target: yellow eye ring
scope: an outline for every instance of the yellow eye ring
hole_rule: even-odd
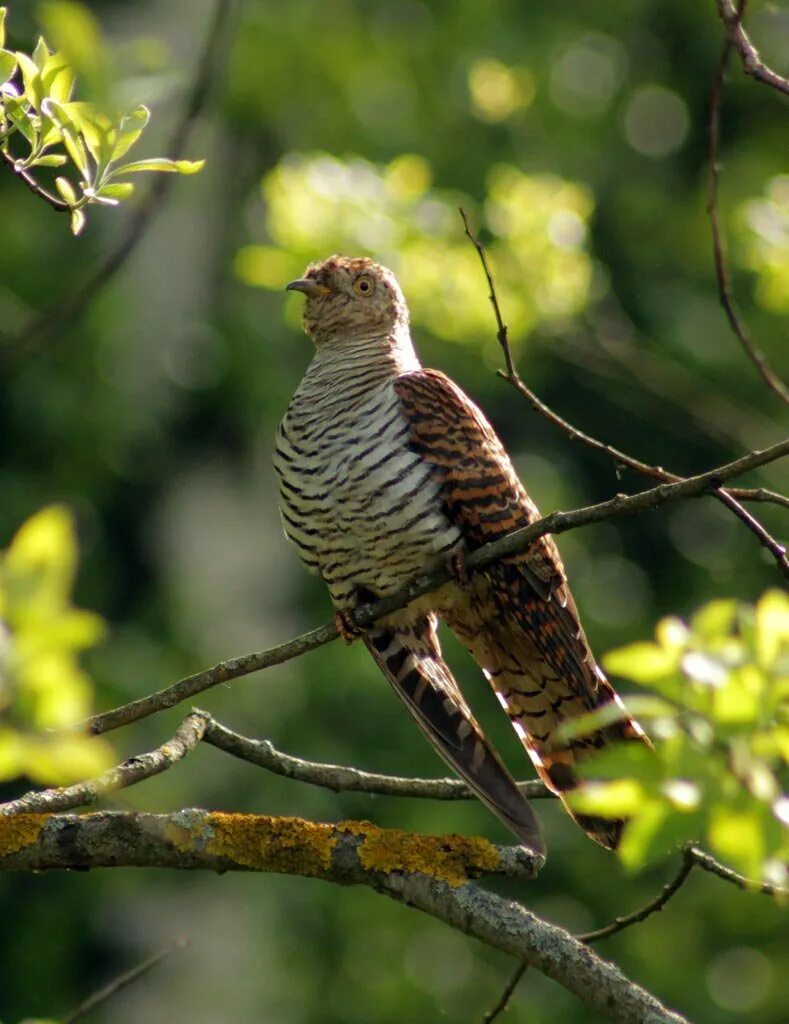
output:
[[[374,285],[372,278],[367,275],[362,275],[354,281],[353,287],[356,293],[364,297],[368,297],[373,293]]]

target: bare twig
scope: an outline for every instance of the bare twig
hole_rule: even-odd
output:
[[[269,740],[256,740],[245,737],[217,722],[205,712],[199,712],[206,720],[204,741],[234,756],[284,777],[337,792],[362,792],[375,795],[452,800],[477,799],[474,793],[462,780],[448,778],[430,779],[397,777],[368,772],[352,767],[313,762],[278,751]],[[519,783],[519,787],[528,799],[554,797],[542,782],[534,780]]]
[[[520,877],[527,877],[539,866],[518,847],[495,847],[481,840],[450,836],[425,836],[375,828],[363,822],[332,826],[290,819],[184,810],[172,815],[106,812],[83,815],[29,815],[0,820],[0,871],[132,866],[276,872],[311,877],[345,885],[364,885],[400,903],[421,910],[439,920],[525,962],[561,984],[603,1018],[621,1024],[688,1024],[685,1018],[667,1008],[611,964],[557,926],[545,922],[520,905],[466,882],[470,876],[502,872],[504,854],[520,867]]]
[[[203,737],[208,718],[203,712],[192,712],[184,720],[170,739],[155,750],[132,757],[105,772],[98,778],[66,787],[30,792],[15,800],[0,805],[0,817],[42,811],[50,812],[67,810],[92,804],[107,794],[130,786],[161,773],[174,765],[194,749]]]
[[[515,367],[508,338],[508,328],[504,322],[498,301],[493,276],[489,266],[484,246],[471,230],[465,211],[460,208],[466,234],[476,249],[488,284],[489,296],[497,326],[497,339],[502,349],[507,369],[499,374],[529,400],[533,408],[563,430],[573,440],[582,442],[593,449],[606,454],[613,458],[618,466],[626,466],[654,479],[676,482],[685,479],[658,466],[651,466],[610,445],[606,444],[575,428],[546,405],[524,384]],[[770,552],[783,575],[789,580],[789,560],[785,547],[775,540],[758,520],[741,505],[734,495],[721,488],[712,488],[710,492],[752,531],[762,545]]]
[[[707,207],[711,227],[715,270],[720,301],[733,331],[767,387],[784,402],[789,403],[789,390],[771,367],[765,355],[753,340],[734,303],[718,211],[720,133],[722,94],[731,52],[733,45],[743,54],[742,46],[756,58],[758,67],[763,68],[740,23],[746,7],[746,0],[739,0],[738,9],[728,0],[718,0],[718,7],[728,31],[711,91],[709,103],[708,144]]]
[[[671,898],[682,886],[691,872],[696,862],[689,849],[685,847],[680,867],[675,876],[665,885],[657,896],[647,904],[631,914],[615,918],[611,924],[576,936],[579,941],[586,943],[594,942],[608,937],[633,925],[643,921],[654,913],[661,910]]]
[[[185,948],[187,944],[182,938],[170,946],[155,954],[137,966],[120,975],[90,996],[64,1018],[62,1024],[72,1024],[102,1003],[106,1001],[156,966],[176,950]]]
[[[700,868],[748,892],[758,892],[765,895],[785,897],[789,896],[789,890],[769,883],[760,883],[743,876],[722,864],[709,854],[694,845],[689,845],[686,849],[695,864]]]
[[[21,181],[38,197],[43,200],[55,210],[59,212],[66,212],[70,209],[68,204],[40,185],[29,171],[21,165],[7,149],[7,142],[0,146],[0,156]]]
[[[56,331],[62,334],[82,315],[96,296],[125,264],[137,247],[168,195],[176,175],[154,174],[147,194],[132,215],[121,238],[81,287],[66,295],[36,317],[19,335],[4,346],[4,356],[10,360],[40,346]],[[195,124],[203,110],[211,89],[220,76],[222,63],[220,55],[227,44],[225,38],[234,0],[218,0],[207,30],[202,52],[198,62],[195,77],[181,117],[175,128],[168,148],[171,158],[176,160],[182,157]]]
[[[784,94],[789,95],[789,80],[777,74],[763,63],[756,48],[751,41],[741,23],[745,3],[741,3],[739,10],[731,0],[716,0],[719,14],[727,28],[730,39],[739,54],[745,72],[759,81]]]
[[[506,1010],[517,986],[528,968],[527,962],[521,962],[514,971],[501,994],[497,1002],[490,1010],[486,1012],[482,1019],[482,1024],[490,1024]]]
[[[651,511],[676,500],[700,496],[718,488],[723,482],[789,454],[789,438],[761,451],[754,451],[735,461],[678,482],[666,483],[634,495],[620,494],[607,501],[569,512],[555,512],[523,528],[471,552],[467,558],[468,570],[475,570],[503,557],[527,550],[537,538],[549,533],[556,534],[616,517]],[[162,690],[88,719],[83,725],[93,734],[104,733],[183,702],[216,685],[290,660],[335,640],[338,634],[334,623],[328,623],[295,639],[266,650],[221,662],[209,669],[193,674]],[[397,594],[356,609],[353,617],[356,625],[362,628],[450,581],[449,569],[443,568],[418,578]]]

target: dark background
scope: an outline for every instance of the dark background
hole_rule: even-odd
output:
[[[415,339],[425,362],[450,372],[489,412],[542,510],[577,507],[641,485],[540,418],[493,371],[500,364],[484,284],[452,209],[459,201],[496,231],[491,250],[523,378],[571,422],[639,457],[681,472],[702,470],[781,437],[780,407],[746,361],[718,306],[705,204],[707,99],[724,39],[713,1],[535,4],[382,0],[376,3],[246,0],[235,22],[227,69],[186,155],[208,159],[201,176],[176,180],[167,204],[124,269],[77,322],[20,353],[15,339],[33,314],[72,295],[123,230],[124,211],[94,211],[83,238],[5,172],[0,183],[0,546],[31,513],[57,499],[77,514],[82,561],[77,600],[109,619],[111,636],[89,660],[100,708],[132,699],[224,657],[266,647],[327,619],[330,606],[321,586],[303,571],[279,528],[270,455],[273,431],[311,355],[298,327],[298,300],[280,293],[291,269],[333,251],[371,252],[394,265],[412,302]],[[412,1020],[477,1021],[496,998],[512,966],[504,956],[371,893],[278,876],[217,876],[106,870],[90,874],[0,877],[0,1017],[7,1022],[63,1014],[102,982],[182,935],[191,944],[92,1016],[95,1021],[295,1024]],[[598,652],[650,634],[656,619],[723,595],[753,600],[779,577],[751,535],[710,498],[564,535],[561,545],[587,630]],[[698,875],[662,914],[600,947],[631,975],[700,1024],[784,1021],[782,968],[789,951],[779,911],[767,901]],[[226,724],[303,756],[403,774],[440,774],[440,764],[361,649],[336,645],[212,692],[199,701]],[[784,315],[789,308],[789,191],[786,103],[735,67],[724,98],[721,207],[738,299],[754,334],[778,370],[789,371]],[[502,828],[483,807],[332,794],[289,783],[203,747],[176,769],[114,799],[113,806],[165,811],[191,805],[337,819],[356,816],[392,827],[471,832],[506,841]],[[130,98],[154,107],[145,153],[165,152],[213,7],[206,2],[125,1],[90,4],[111,43]],[[653,895],[672,870],[662,863],[632,878],[553,806],[542,805],[550,863],[524,897],[533,911],[577,931],[602,924]],[[558,986],[529,971],[507,1019],[540,1024],[594,1019]],[[530,769],[477,670],[451,645],[447,648],[469,694],[516,774]],[[766,61],[786,73],[789,6],[753,2],[748,25]],[[164,741],[184,711],[174,710],[111,736],[120,755]],[[10,45],[30,49],[37,32],[37,5],[17,2],[10,9]],[[780,469],[770,465],[753,482],[781,487]],[[759,506],[765,524],[780,534],[780,510]]]

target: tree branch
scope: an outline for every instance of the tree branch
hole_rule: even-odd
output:
[[[317,878],[344,885],[365,885],[520,959],[554,979],[606,1019],[623,1024],[688,1024],[685,1020],[562,929],[543,921],[516,903],[467,883],[467,879],[479,874],[502,873],[528,879],[539,866],[519,847],[495,847],[481,840],[449,836],[431,837],[375,828],[365,823],[318,824],[297,819],[213,813],[191,809],[170,815],[106,812],[84,815],[24,815],[0,820],[0,870],[32,870],[132,866],[275,872]]]
[[[0,156],[19,179],[37,196],[58,212],[66,212],[70,209],[68,204],[40,185],[33,176],[7,149],[7,140],[0,147]]]
[[[489,295],[497,326],[496,336],[503,352],[507,369],[499,374],[528,399],[533,408],[563,430],[573,441],[580,441],[595,450],[606,454],[613,458],[618,465],[627,466],[646,476],[671,482],[679,482],[685,479],[658,466],[652,466],[590,436],[574,427],[548,407],[524,384],[515,367],[508,336],[508,329],[503,319],[498,301],[493,277],[484,246],[471,230],[466,213],[461,206],[459,210],[463,221],[465,233],[477,251],[488,285]],[[737,501],[733,493],[720,488],[712,488],[710,492],[753,532],[759,541],[773,556],[782,574],[789,580],[789,560],[785,547],[773,538],[760,522]]]
[[[168,174],[154,174],[146,196],[132,214],[120,239],[80,288],[59,298],[50,308],[37,315],[21,333],[3,347],[5,357],[10,360],[41,346],[56,331],[65,334],[69,327],[79,319],[94,299],[124,265],[136,249],[156,215],[162,207],[177,176]],[[195,77],[180,119],[175,128],[168,147],[171,158],[177,160],[183,156],[195,124],[203,110],[213,85],[220,74],[221,63],[220,56],[226,44],[225,36],[233,6],[233,0],[218,0],[205,36],[202,52],[197,65]]]
[[[720,130],[722,95],[732,47],[737,47],[747,71],[749,66],[742,53],[750,53],[756,62],[752,67],[765,68],[740,24],[746,5],[746,0],[740,0],[738,9],[728,0],[717,0],[720,14],[728,30],[715,78],[710,92],[708,134],[707,208],[711,227],[714,263],[720,301],[733,332],[739,340],[746,355],[756,368],[766,386],[784,402],[789,403],[789,389],[771,367],[765,355],[755,343],[735,306],[725,254],[724,244],[718,214]],[[789,83],[777,76],[772,77],[785,84],[789,93]]]
[[[448,778],[428,779],[399,777],[368,772],[352,767],[313,762],[278,751],[269,740],[253,740],[234,732],[215,720],[205,712],[199,712],[206,720],[204,741],[232,755],[284,777],[337,792],[362,792],[375,795],[450,800],[478,799],[473,791],[460,779]],[[553,798],[551,791],[539,780],[532,780],[519,783],[519,788],[528,799]]]
[[[482,1019],[482,1024],[490,1024],[507,1009],[511,998],[517,986],[528,968],[527,962],[520,962],[508,981],[497,1002],[490,1010],[486,1012]]]
[[[718,488],[723,482],[789,454],[789,438],[761,451],[754,451],[735,461],[675,483],[666,483],[634,495],[618,495],[606,501],[569,512],[555,512],[523,528],[471,552],[466,559],[467,568],[472,572],[500,558],[527,550],[537,538],[549,533],[556,534],[616,517],[651,511],[676,500],[700,496]],[[211,668],[191,675],[164,689],[90,718],[82,726],[92,733],[101,734],[174,706],[216,685],[290,660],[335,640],[338,635],[333,621],[276,647],[221,662]],[[362,628],[451,581],[451,576],[446,568],[419,577],[397,594],[357,608],[353,616],[355,624]]]
[[[789,96],[789,80],[777,74],[763,63],[756,48],[751,41],[741,23],[741,19],[744,12],[744,3],[737,9],[731,0],[716,0],[719,14],[729,33],[729,38],[738,52],[745,72],[759,81],[784,94]]]

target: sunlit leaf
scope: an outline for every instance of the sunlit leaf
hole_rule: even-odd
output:
[[[57,177],[55,183],[58,191],[63,199],[69,206],[73,206],[78,200],[76,192],[71,182],[66,177]]]
[[[675,709],[665,701],[651,696],[635,697],[622,702],[612,701],[592,711],[565,720],[556,731],[556,740],[561,743],[595,732],[618,721],[632,717],[640,718],[669,717],[675,713]]]
[[[664,680],[671,679],[676,673],[679,663],[679,652],[652,643],[640,642],[607,653],[601,661],[606,671],[644,685],[653,685]]]
[[[193,174],[199,172],[203,167],[206,161],[173,160],[166,158],[153,158],[132,162],[112,168],[112,176],[127,173],[135,173],[145,171],[153,171],[186,174]]]
[[[38,40],[32,54],[33,61],[40,72],[43,72],[50,54],[43,36],[39,36]]]
[[[97,197],[119,202],[129,197],[133,192],[135,187],[133,183],[121,182],[117,182],[111,184],[105,185],[98,191]]]
[[[690,621],[691,631],[694,637],[703,640],[721,637],[730,632],[736,620],[738,607],[737,601],[730,599],[720,599],[712,601],[705,605],[692,616]]]
[[[765,855],[764,842],[758,814],[755,809],[739,810],[720,804],[712,809],[709,820],[708,837],[713,852],[742,871],[746,876],[757,879],[761,876],[761,865]]]
[[[140,105],[123,117],[118,125],[114,144],[111,155],[111,160],[116,160],[123,156],[135,143],[148,123],[150,116],[150,111],[144,105]]]
[[[0,48],[4,47],[5,43],[5,21],[7,10],[5,6],[0,6]]]
[[[25,53],[17,51],[16,56],[17,63],[22,74],[25,95],[36,111],[39,111],[44,94],[40,71],[34,60]]]
[[[72,233],[75,237],[80,234],[84,227],[86,222],[86,216],[83,208],[76,208],[71,211],[71,219],[70,224]]]
[[[624,778],[605,782],[587,782],[567,795],[568,802],[576,812],[610,818],[628,817],[634,814],[643,806],[645,799],[645,792],[640,782],[632,778]]]
[[[11,52],[0,48],[0,83],[4,83],[10,79],[16,70],[16,56]]]
[[[31,166],[38,166],[59,167],[67,163],[67,157],[63,154],[54,154],[45,154],[37,158],[32,162]]]
[[[756,651],[758,664],[766,669],[773,668],[781,652],[789,653],[789,595],[782,591],[776,589],[767,591],[756,604]]]

